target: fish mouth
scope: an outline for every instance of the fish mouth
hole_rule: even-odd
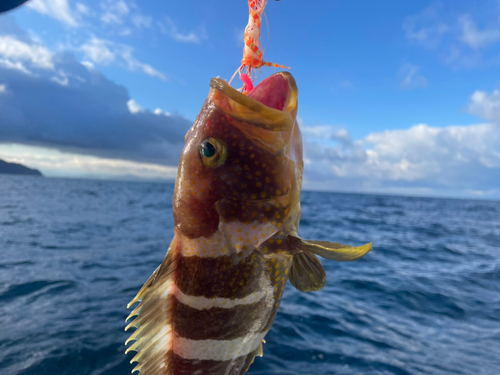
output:
[[[219,107],[230,117],[235,120],[261,128],[270,131],[276,131],[280,132],[293,130],[297,108],[298,89],[295,80],[291,74],[287,72],[279,72],[265,79],[250,92],[248,96],[236,90],[223,80],[218,78],[213,78],[210,83],[211,89],[209,96],[214,102]]]
[[[290,73],[285,72],[281,72],[272,75],[264,80],[251,91],[248,95],[248,97],[258,101],[268,107],[283,111],[289,104],[294,105],[289,101],[297,98],[297,87],[295,81]]]

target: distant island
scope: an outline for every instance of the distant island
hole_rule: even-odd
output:
[[[0,174],[7,174],[26,175],[39,176],[43,176],[41,172],[35,169],[32,169],[17,163],[9,163],[4,161],[0,159]]]

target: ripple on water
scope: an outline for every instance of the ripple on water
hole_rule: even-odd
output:
[[[40,280],[21,284],[13,285],[8,286],[4,291],[0,293],[0,302],[6,303],[18,298],[36,293],[36,292],[51,293],[57,293],[64,290],[75,287],[76,283],[72,281],[63,280],[53,281]]]

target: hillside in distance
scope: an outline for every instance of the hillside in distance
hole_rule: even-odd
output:
[[[11,163],[4,161],[0,159],[0,174],[9,174],[24,175],[43,176],[41,172],[35,169],[32,169],[17,163]]]

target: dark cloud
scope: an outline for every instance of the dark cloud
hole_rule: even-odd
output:
[[[179,116],[158,115],[148,111],[130,112],[126,103],[131,99],[126,89],[109,80],[96,69],[88,65],[83,65],[70,53],[54,55],[44,47],[31,40],[7,18],[0,25],[0,59],[0,143],[17,143],[55,148],[60,150],[111,158],[115,158],[169,165],[176,165],[183,146],[184,136],[192,122]]]

